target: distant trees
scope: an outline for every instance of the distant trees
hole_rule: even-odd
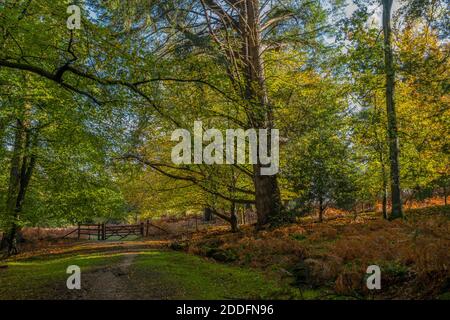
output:
[[[400,193],[405,195],[401,203],[408,201],[413,190],[419,190],[440,173],[448,172],[444,165],[447,161],[438,161],[447,158],[444,141],[448,135],[444,134],[443,123],[448,108],[443,107],[445,81],[448,59],[444,57],[449,47],[437,39],[438,34],[446,33],[442,25],[444,9],[442,1],[406,1],[401,9],[393,15],[393,23],[395,27],[391,30],[395,35],[391,35],[392,65],[395,72],[395,95],[392,95],[396,114],[398,149],[402,151],[398,156],[399,178],[402,182]],[[389,149],[389,139],[386,85],[385,43],[378,24],[368,22],[381,2],[374,1],[375,7],[371,9],[370,4],[358,7],[346,27],[350,48],[347,53],[348,59],[346,63],[350,72],[349,79],[352,84],[352,102],[360,107],[354,113],[354,129],[352,137],[359,158],[366,163],[364,173],[364,190],[382,203],[383,213],[387,217],[387,207],[393,200],[387,201],[387,195],[392,192],[392,184],[386,180],[392,172]],[[441,137],[434,136],[436,132],[440,132]]]
[[[331,207],[352,210],[359,199],[360,185],[358,179],[362,174],[363,166],[360,165],[351,138],[350,116],[345,113],[345,87],[340,88],[330,79],[323,79],[312,71],[306,75],[299,72],[298,77],[306,77],[307,89],[295,88],[291,93],[291,99],[296,102],[292,104],[292,108],[286,108],[285,123],[280,125],[288,138],[283,155],[285,163],[283,167],[283,177],[286,185],[292,193],[291,198],[295,204],[297,212],[310,212],[317,209],[319,221],[322,221],[326,210]],[[308,90],[308,98],[303,99],[304,90]],[[293,67],[295,71],[295,63]]]
[[[357,168],[351,157],[351,149],[335,136],[330,136],[325,132],[321,132],[298,145],[299,156],[296,160],[290,161],[289,166],[291,174],[290,179],[296,191],[301,189],[299,197],[295,200],[307,208],[317,208],[319,215],[319,221],[323,221],[323,215],[328,207],[340,208],[346,210],[352,210],[356,202],[358,189],[357,180]]]

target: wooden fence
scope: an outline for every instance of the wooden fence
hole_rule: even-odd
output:
[[[106,240],[112,237],[117,236],[120,240],[128,236],[133,235],[144,237],[149,235],[149,228],[152,227],[159,229],[167,233],[166,230],[153,224],[149,221],[146,221],[146,223],[142,222],[140,224],[128,225],[118,225],[96,224],[78,224],[77,228],[61,238],[65,238],[73,234],[77,233],[77,239],[79,239],[83,236],[88,236],[90,240],[92,235],[93,239],[102,240]]]

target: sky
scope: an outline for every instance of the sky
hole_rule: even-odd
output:
[[[372,23],[375,23],[381,26],[382,6],[380,4],[375,12],[372,17]],[[348,5],[347,6],[345,10],[347,17],[350,17],[351,15],[356,9],[357,8],[353,1],[354,0],[347,0]],[[396,12],[400,6],[400,0],[393,0],[392,13]]]

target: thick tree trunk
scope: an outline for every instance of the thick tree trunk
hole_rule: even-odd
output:
[[[393,55],[391,41],[391,10],[393,0],[383,0],[383,20],[384,42],[385,62],[386,84],[386,94],[387,122],[390,157],[390,173],[391,187],[392,209],[390,220],[403,217],[402,208],[400,188],[399,165],[399,149],[397,123],[394,99],[395,73],[393,62]]]
[[[244,63],[246,70],[245,74],[246,82],[246,96],[248,101],[253,104],[251,110],[249,121],[250,126],[257,128],[273,129],[273,111],[269,101],[265,82],[264,65],[262,58],[260,26],[259,11],[259,0],[246,0],[240,14],[245,18],[240,23],[244,41],[243,51]],[[267,176],[261,175],[261,163],[254,165],[254,183],[256,195],[255,197],[258,220],[257,224],[259,228],[270,222],[280,214],[281,206],[281,198],[276,175]]]
[[[269,223],[280,214],[281,208],[281,202],[280,193],[276,176],[265,176],[258,174],[260,167],[259,165],[255,165],[254,168],[255,173],[254,176],[255,191],[256,191],[255,203],[257,214],[258,219],[257,223],[259,227],[261,227],[266,224]]]
[[[21,173],[23,149],[24,149],[25,133],[22,122],[18,119],[16,122],[15,134],[10,167],[8,190],[6,202],[6,211],[8,224],[8,228],[3,237],[2,242],[2,249],[7,249],[8,255],[13,254],[17,252],[16,241],[15,241],[18,225],[19,213],[16,209],[17,197],[19,193]]]
[[[17,240],[20,230],[20,224],[19,222],[26,193],[32,174],[36,161],[36,157],[31,148],[36,145],[36,138],[32,141],[31,131],[27,130],[27,125],[18,119],[16,122],[16,130],[11,161],[9,184],[7,198],[7,212],[9,223],[9,227],[2,240],[2,249],[7,248],[8,255],[10,255],[18,253]]]

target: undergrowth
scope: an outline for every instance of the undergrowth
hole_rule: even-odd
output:
[[[227,233],[222,230],[213,230],[208,233],[201,233],[182,245],[179,249],[232,264],[257,268],[278,274],[280,278],[291,278],[294,286],[302,288],[322,288],[342,297],[386,299],[395,298],[428,299],[445,297],[450,288],[450,273],[449,269],[450,255],[450,205],[409,210],[403,220],[385,221],[379,214],[369,213],[357,215],[339,215],[319,224],[314,219],[301,219],[297,222],[271,229],[257,232],[253,227],[244,227],[240,233],[234,234]],[[382,290],[368,290],[366,285],[367,267],[374,264],[380,266],[382,274],[381,278]]]

